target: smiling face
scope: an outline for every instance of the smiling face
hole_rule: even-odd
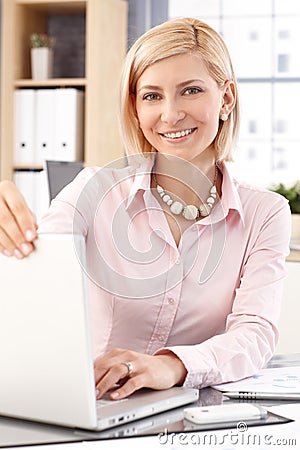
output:
[[[196,164],[206,158],[211,159],[216,157],[213,142],[218,131],[220,115],[225,112],[230,112],[230,103],[232,95],[230,83],[220,89],[215,80],[209,74],[201,58],[195,54],[188,53],[169,57],[150,65],[142,74],[137,82],[135,104],[137,115],[141,129],[148,142],[159,152],[183,158]]]

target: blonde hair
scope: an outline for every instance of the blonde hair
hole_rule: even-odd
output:
[[[126,153],[131,154],[142,152],[147,153],[155,151],[143,135],[138,122],[132,97],[136,95],[136,85],[139,78],[146,68],[158,61],[168,57],[180,54],[195,53],[200,55],[207,68],[210,75],[216,82],[220,88],[229,80],[234,82],[236,87],[236,80],[228,50],[221,36],[213,29],[205,23],[197,19],[191,18],[183,18],[168,21],[149,30],[136,41],[127,54],[121,75],[120,98],[120,126]],[[233,150],[237,141],[239,125],[239,105],[237,87],[236,88],[236,101],[234,109],[230,114],[227,121],[219,120],[219,128],[214,143],[217,154],[218,160],[231,160]]]

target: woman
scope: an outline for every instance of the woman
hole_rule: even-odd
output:
[[[162,389],[177,385],[201,387],[239,379],[253,374],[267,362],[273,353],[278,337],[277,323],[285,269],[285,259],[289,249],[290,211],[286,200],[275,193],[242,185],[231,178],[225,161],[231,160],[239,124],[238,94],[236,82],[227,48],[219,35],[207,25],[197,19],[176,19],[154,28],[138,39],[127,55],[122,76],[120,111],[121,125],[128,165],[122,168],[86,169],[57,196],[39,226],[39,232],[80,233],[86,237],[95,360],[95,378],[98,398],[111,389],[111,398],[123,398],[142,387]],[[32,251],[36,234],[35,220],[12,183],[4,182],[0,188],[0,212],[1,216],[0,249],[4,254],[21,258]]]

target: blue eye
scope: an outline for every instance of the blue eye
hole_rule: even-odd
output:
[[[184,95],[190,95],[197,94],[201,92],[203,92],[203,90],[197,87],[190,87],[186,89],[185,88]]]
[[[143,96],[143,100],[149,101],[153,101],[161,99],[159,98],[161,97],[157,94],[153,93],[148,93],[150,94],[146,94]]]

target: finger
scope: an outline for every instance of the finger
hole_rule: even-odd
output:
[[[13,255],[13,250],[14,252],[15,247],[12,242],[8,237],[1,227],[0,228],[0,252],[6,256],[10,257],[11,256]],[[1,217],[0,219],[1,221]]]
[[[145,383],[145,378],[143,374],[137,374],[137,375],[127,379],[129,380],[110,394],[110,396],[113,400],[116,400],[125,398],[132,394],[134,392],[144,387],[148,387]]]
[[[23,235],[17,225],[14,219],[7,208],[3,207],[2,206],[0,216],[0,250],[7,256],[13,255],[20,258],[29,254],[34,248],[32,242],[26,242]]]
[[[97,399],[100,399],[104,394],[110,390],[115,387],[115,386],[119,381],[124,379],[128,374],[128,371],[125,365],[120,363],[113,366],[100,378],[96,385],[96,388],[98,391]]]
[[[107,371],[111,369],[114,365],[119,364],[123,361],[131,361],[135,358],[135,354],[133,352],[121,349],[117,348],[119,349],[114,349],[109,352],[105,355],[99,357],[94,360],[94,366],[95,382],[96,384],[104,375]]]
[[[3,230],[0,227],[0,252],[6,256],[8,257],[13,256],[18,257],[16,258],[21,259],[26,255],[27,255],[33,251],[34,247],[31,243],[27,243],[23,242],[20,246],[19,249],[16,244],[11,241]]]
[[[6,248],[8,252],[12,253],[17,248],[21,254],[26,255],[32,251],[33,247],[32,242],[37,236],[36,232],[37,228],[36,221],[34,214],[29,210],[23,197],[12,182],[5,181],[5,182],[0,183],[0,214],[1,234],[0,241],[2,248]],[[31,245],[21,245],[26,243]]]
[[[11,183],[10,188],[5,189],[4,192],[6,195],[5,199],[7,206],[11,212],[19,229],[20,229],[26,241],[30,242],[34,240],[36,236],[37,225],[36,222],[36,218],[33,212],[29,208],[23,196],[14,184],[15,183]]]
[[[96,360],[94,363],[94,373],[95,385],[96,387],[98,383],[110,369],[111,365],[107,365],[105,368],[103,365],[104,364],[98,363]]]

